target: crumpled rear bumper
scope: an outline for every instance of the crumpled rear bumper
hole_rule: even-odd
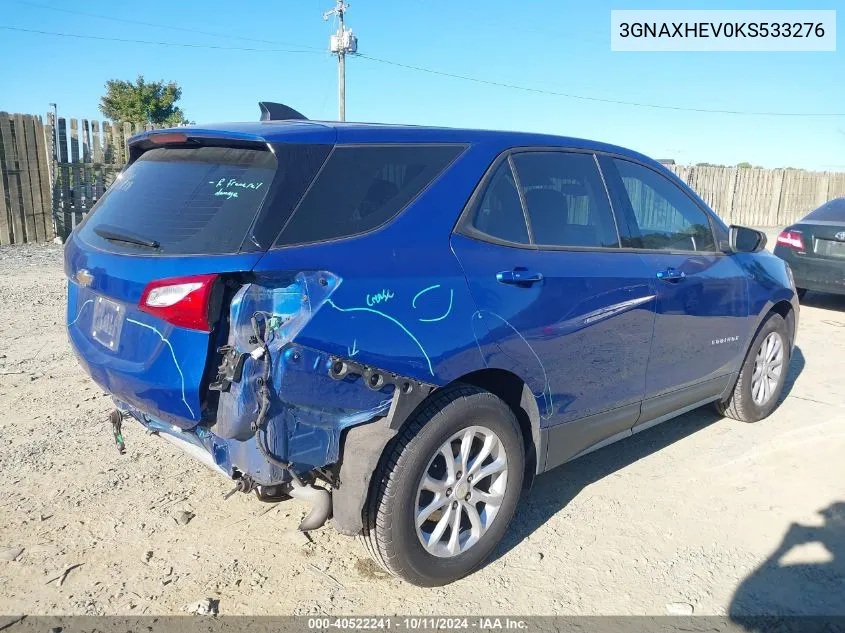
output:
[[[170,442],[201,463],[213,470],[229,478],[235,478],[240,475],[249,474],[255,479],[255,474],[262,473],[261,481],[255,480],[262,485],[270,485],[287,482],[290,478],[286,471],[267,463],[256,447],[254,438],[244,442],[230,439],[220,438],[203,426],[198,426],[187,430],[151,417],[145,413],[114,398],[115,405],[126,417],[130,417],[141,424],[145,430]]]
[[[306,407],[301,409],[290,403],[284,403],[285,415],[274,416],[262,437],[267,443],[267,447],[278,460],[290,461],[297,473],[304,473],[336,463],[340,456],[341,433],[349,427],[369,422],[378,417],[386,415],[390,407],[391,397],[378,394],[377,403],[374,407],[358,411],[314,410]],[[286,470],[268,461],[257,446],[255,434],[243,439],[221,437],[213,432],[214,428],[200,424],[188,430],[156,418],[129,404],[114,398],[117,409],[140,423],[148,432],[156,434],[176,445],[207,466],[230,478],[237,479],[247,474],[258,486],[269,486],[290,482],[290,475]],[[328,382],[336,382],[327,376]],[[357,388],[366,392],[359,384]]]
[[[387,415],[393,399],[390,384],[377,391],[365,387],[358,374],[340,378],[330,376],[331,355],[294,344],[274,358],[275,384],[273,404],[262,438],[271,454],[279,461],[289,462],[297,473],[305,473],[337,463],[340,459],[341,437],[345,430]],[[156,417],[115,397],[116,408],[139,422],[148,431],[169,440],[208,466],[231,478],[239,478],[247,474],[259,486],[270,486],[290,482],[290,474],[283,468],[267,460],[258,446],[255,433],[240,437],[224,437],[216,433],[217,425],[198,424],[188,430]],[[249,397],[250,390],[242,392],[243,403],[238,414],[244,417],[254,416],[255,400]],[[247,366],[244,376],[258,372]]]

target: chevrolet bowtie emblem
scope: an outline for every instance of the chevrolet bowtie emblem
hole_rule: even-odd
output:
[[[93,283],[94,277],[87,269],[81,269],[76,272],[75,277],[76,281],[83,287],[89,287]]]

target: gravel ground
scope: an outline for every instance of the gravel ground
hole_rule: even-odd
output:
[[[268,506],[245,494],[223,500],[230,484],[135,425],[125,426],[128,454],[118,455],[105,419],[111,402],[80,370],[67,343],[64,325],[65,296],[60,247],[51,245],[0,248],[0,437],[0,614],[181,614],[204,598],[219,601],[220,614],[633,614],[759,612],[845,613],[845,387],[842,357],[845,352],[845,298],[808,294],[788,382],[788,394],[772,417],[753,426],[722,419],[705,407],[544,475],[520,504],[504,543],[483,570],[446,588],[421,589],[387,577],[370,562],[361,544],[325,528],[307,537],[294,530],[306,508],[294,501]]]

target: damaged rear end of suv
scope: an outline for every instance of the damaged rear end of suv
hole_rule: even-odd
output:
[[[232,480],[233,492],[255,493],[263,501],[280,501],[293,497],[311,504],[300,530],[318,529],[332,516],[337,530],[350,535],[367,533],[367,500],[386,447],[430,394],[459,376],[465,363],[454,361],[467,353],[478,366],[479,345],[468,317],[457,328],[454,315],[474,312],[462,271],[449,246],[449,233],[475,183],[457,173],[469,145],[447,138],[430,143],[413,131],[386,134],[384,130],[289,120],[144,132],[129,141],[129,163],[65,245],[65,270],[68,280],[67,328],[74,351],[89,375],[115,399],[110,421],[119,448],[124,451],[123,423],[132,419]],[[454,569],[445,574],[411,571],[406,577],[420,584],[438,584],[455,578]],[[481,560],[467,563],[466,573]]]

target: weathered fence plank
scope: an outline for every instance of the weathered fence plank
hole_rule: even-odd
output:
[[[77,119],[71,119],[70,151],[72,164],[72,185],[71,189],[72,199],[72,207],[70,219],[72,228],[75,228],[76,224],[80,222],[82,217],[82,204],[83,194],[81,180],[82,182],[82,171],[80,163],[79,138],[79,124]]]
[[[12,236],[9,222],[7,205],[6,204],[6,195],[4,182],[2,161],[0,161],[0,245],[7,245],[12,243]],[[2,149],[0,146],[0,153],[2,153]]]
[[[57,230],[61,236],[70,234],[71,222],[70,216],[71,208],[70,175],[71,171],[68,156],[67,126],[65,118],[59,117],[58,121],[57,148],[57,153],[59,165],[58,173],[56,175],[59,200],[55,203]]]
[[[98,121],[94,120],[91,123],[92,138],[93,142],[92,149],[92,160],[95,165],[103,162],[101,142],[100,141],[100,125]]]
[[[6,199],[6,187],[4,183],[7,177],[7,171],[4,166],[5,159],[2,139],[0,139],[0,245],[7,245],[12,243],[12,229],[10,223],[10,208],[7,204]],[[8,116],[5,112],[0,112],[0,117]]]
[[[84,199],[84,205],[86,212],[92,207],[95,196],[92,185],[93,181],[91,154],[91,139],[89,123],[88,119],[82,119],[82,159],[83,167]]]
[[[129,154],[128,145],[128,140],[133,134],[133,127],[132,123],[128,122],[123,122],[123,148],[125,159],[123,162],[127,162]]]
[[[25,233],[23,241],[37,241],[34,217],[34,209],[31,180],[27,157],[26,138],[23,120],[23,115],[15,114],[13,118],[14,131],[19,173],[23,216]]]
[[[31,116],[25,116],[22,121],[24,130],[24,137],[26,141],[26,148],[25,157],[31,186],[32,208],[33,223],[35,232],[35,241],[46,241],[45,223],[45,206],[42,199],[42,191],[41,174],[39,170],[38,152],[36,141],[36,118]]]
[[[49,189],[47,198],[50,202],[51,222],[50,232],[55,234],[56,226],[56,206],[58,198],[57,191],[57,179],[58,164],[56,158],[57,147],[56,146],[57,122],[53,113],[47,113],[47,121],[44,125],[44,129],[43,138],[39,139],[39,144],[44,150],[41,160],[46,163],[49,176]]]
[[[7,176],[10,222],[12,234],[11,243],[21,243],[25,242],[24,211],[21,196],[20,178],[15,145],[15,141],[12,130],[11,117],[8,113],[0,113],[0,140],[3,146],[5,172]]]
[[[34,138],[33,138],[36,155],[32,160],[37,166],[40,181],[42,210],[41,222],[43,229],[44,240],[48,241],[53,239],[54,235],[52,202],[51,181],[52,165],[49,153],[45,144],[45,139],[51,138],[51,130],[50,126],[44,126],[40,117],[33,117],[32,121]]]
[[[121,138],[120,128],[117,123],[112,122],[110,125],[111,129],[112,153],[112,165],[121,165],[125,162],[122,155],[122,149],[123,145]]]

